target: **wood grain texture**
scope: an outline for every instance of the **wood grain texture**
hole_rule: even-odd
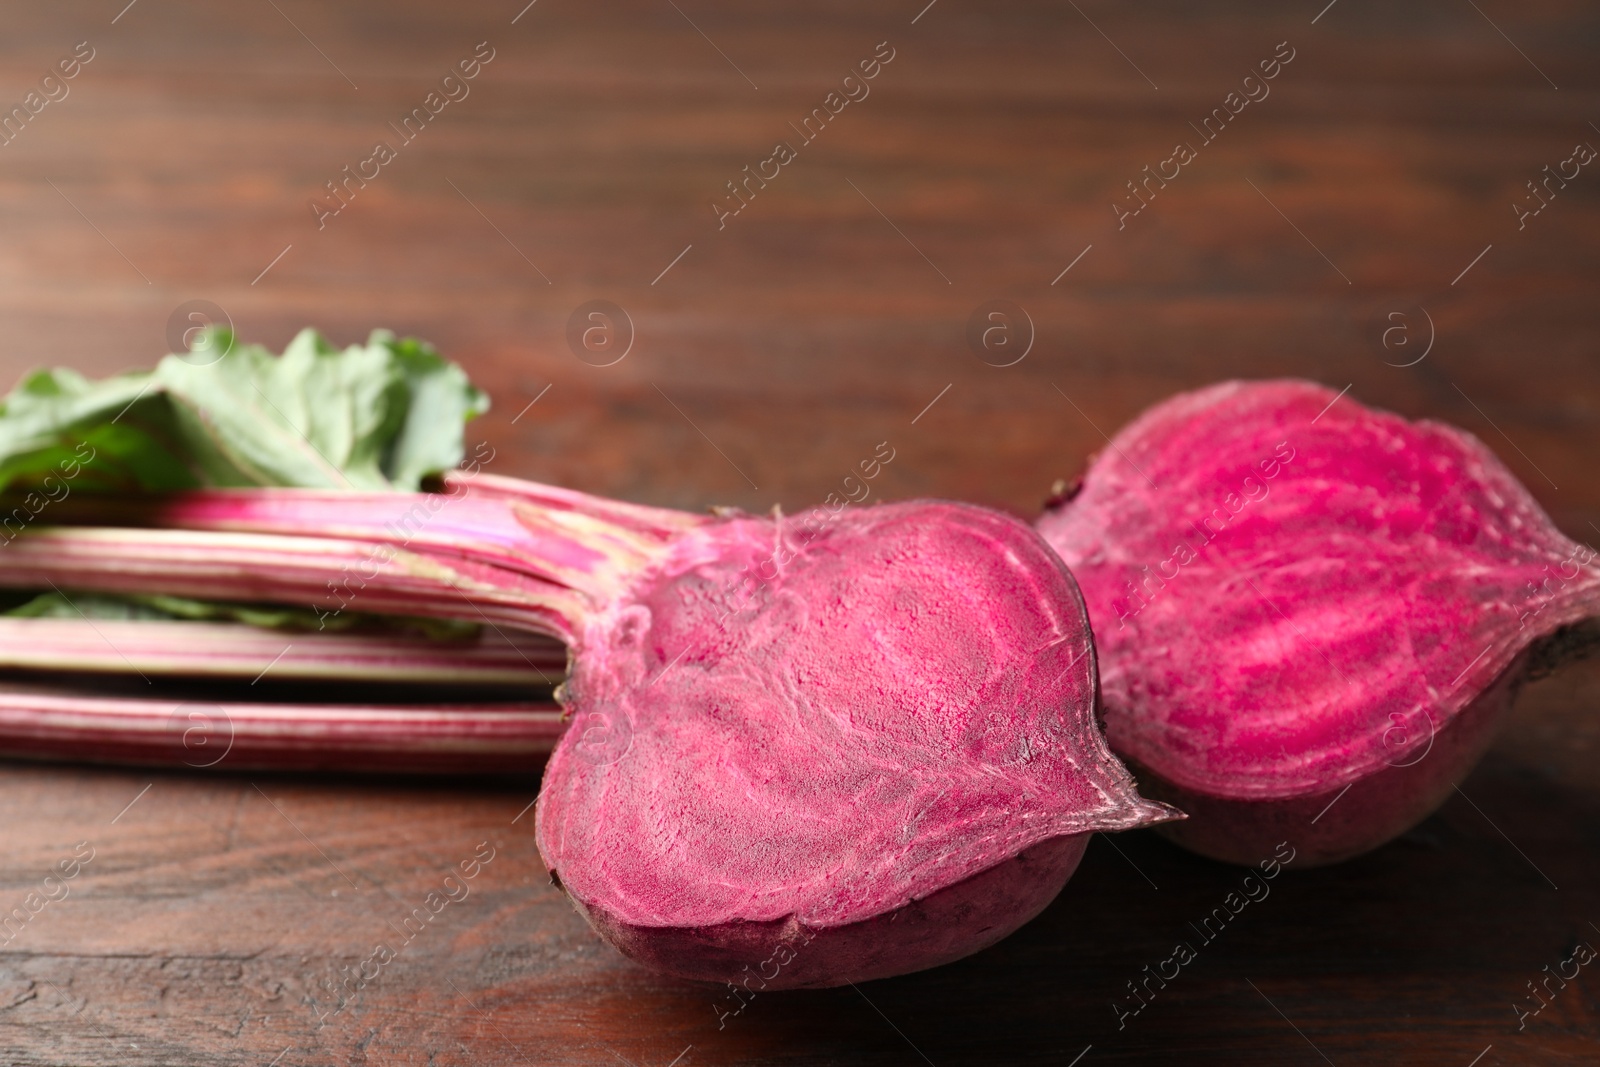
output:
[[[438,4],[113,2],[8,8],[0,41],[0,101],[16,101],[81,40],[96,56],[0,155],[0,372],[62,362],[96,374],[154,360],[183,301],[213,300],[247,338],[279,346],[308,322],[344,343],[379,325],[427,337],[467,366],[496,402],[474,431],[498,450],[490,469],[646,502],[796,510],[815,504],[884,439],[898,450],[874,494],[969,498],[1027,514],[1132,414],[1173,391],[1231,376],[1302,375],[1411,416],[1444,418],[1483,436],[1574,538],[1600,538],[1600,362],[1595,359],[1600,175],[1587,168],[1520,230],[1511,204],[1580,140],[1600,145],[1595,9],[1570,1],[1294,4],[984,4],[572,3]],[[1512,1005],[1579,940],[1600,943],[1600,670],[1591,664],[1528,688],[1502,741],[1439,814],[1389,848],[1334,869],[1286,873],[1122,1030],[1111,1005],[1242,877],[1141,834],[1096,840],[1068,889],[1040,919],[992,950],[935,972],[838,991],[761,996],[719,1029],[724,993],[645,974],[597,941],[543,875],[526,813],[537,777],[439,783],[151,774],[62,766],[0,765],[0,913],[18,906],[81,841],[95,857],[0,950],[0,1061],[21,1064],[603,1064],[1042,1063],[1213,1064],[1569,1064],[1600,1059],[1600,981],[1586,969],[1519,1033]],[[1285,40],[1296,58],[1120,232],[1110,205]],[[896,58],[722,230],[710,205],[886,39]],[[320,1019],[309,1000],[341,966],[359,966],[485,840],[496,856],[344,1010]],[[963,340],[969,315],[992,298],[1020,303],[1037,327],[1034,348],[1014,367],[986,366]],[[625,307],[637,333],[626,359],[598,368],[568,350],[567,317],[593,298]],[[496,56],[411,144],[389,129],[483,40]],[[398,155],[319,231],[309,203],[384,138]]]

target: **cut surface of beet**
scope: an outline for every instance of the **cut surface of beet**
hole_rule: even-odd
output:
[[[1137,798],[1094,724],[1096,667],[1080,600],[1068,574],[1002,516],[953,504],[885,505],[848,514],[763,581],[738,613],[724,620],[718,589],[769,559],[793,526],[761,518],[726,522],[689,535],[629,597],[596,622],[585,644],[611,649],[607,657],[578,658],[568,698],[584,711],[548,766],[537,817],[540,848],[568,892],[624,951],[685,977],[732,980],[741,970],[793,950],[798,961],[762,978],[767,986],[832,985],[932,966],[985,947],[1042,909],[1070,875],[1090,831],[1131,828],[1171,814]]]
[[[1390,839],[1429,813],[1483,751],[1527,668],[1526,650],[1546,647],[1560,630],[1600,612],[1600,574],[1593,551],[1563,536],[1527,491],[1480,441],[1456,428],[1375,411],[1320,385],[1302,381],[1228,382],[1173,398],[1145,412],[1092,461],[1078,491],[1045,513],[1037,526],[1070,567],[1085,593],[1099,651],[1108,738],[1156,795],[1188,807],[1193,819],[1162,831],[1208,855],[1252,863],[1269,835],[1294,838],[1311,863],[1343,858]],[[1365,818],[1332,814],[1352,799]]]

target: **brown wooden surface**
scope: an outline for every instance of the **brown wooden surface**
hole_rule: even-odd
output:
[[[1600,364],[1595,360],[1600,172],[1587,168],[1520,232],[1510,204],[1580,140],[1600,145],[1594,8],[1562,0],[1334,4],[1224,4],[1001,3],[741,4],[710,0],[593,5],[561,0],[483,4],[217,4],[7,5],[0,35],[0,99],[15,100],[84,39],[96,57],[0,156],[0,341],[5,379],[42,362],[104,373],[161,355],[170,313],[187,299],[214,300],[247,338],[279,346],[307,322],[345,343],[378,324],[429,338],[468,366],[497,404],[474,431],[498,450],[492,469],[652,503],[798,509],[818,502],[882,439],[898,449],[875,494],[966,497],[1028,513],[1127,417],[1173,391],[1228,376],[1306,375],[1403,413],[1448,419],[1483,436],[1575,538],[1600,538]],[[1190,1063],[1568,1064],[1600,1060],[1599,981],[1589,967],[1519,1033],[1512,1005],[1579,940],[1600,944],[1600,670],[1591,664],[1528,689],[1502,741],[1438,815],[1396,844],[1332,870],[1287,873],[1120,1033],[1110,1003],[1235,887],[1241,875],[1138,834],[1092,844],[1080,872],[1044,916],[990,952],[936,971],[848,990],[763,996],[718,1029],[719,992],[646,974],[599,942],[544,878],[524,811],[538,780],[436,783],[171,775],[63,766],[0,765],[0,912],[16,907],[81,840],[96,852],[77,878],[0,952],[0,1061],[33,1064],[398,1064],[1073,1063]],[[320,233],[307,202],[485,39],[495,60]],[[719,233],[709,203],[886,39],[897,52],[870,88]],[[345,1011],[319,1025],[305,991],[359,960],[485,839],[497,857]],[[1286,39],[1296,59],[1121,233],[1109,203]],[[970,312],[995,297],[1025,306],[1038,330],[1028,358],[1006,369],[984,365],[962,340]],[[600,297],[628,309],[638,340],[622,362],[600,369],[576,359],[563,338],[573,308]],[[1419,303],[1438,330],[1426,360],[1403,369],[1425,340]],[[1384,348],[1383,330],[1403,321],[1412,346]]]

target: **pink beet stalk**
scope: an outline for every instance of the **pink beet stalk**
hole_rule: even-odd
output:
[[[561,709],[554,704],[533,702],[517,705],[339,706],[116,698],[7,684],[0,686],[0,733],[8,756],[203,768],[447,773],[526,772],[551,751],[564,731]]]
[[[124,699],[60,684],[29,684],[0,682],[0,747],[8,756],[227,769],[328,770],[398,773],[523,772],[551,751],[565,728],[561,709],[550,700],[417,706],[276,704],[183,697]],[[264,682],[349,682],[547,688],[565,674],[566,651],[552,641],[520,634],[505,640],[493,632],[471,640],[442,640],[401,635],[281,633],[233,623],[106,619],[0,618],[0,668],[15,671],[134,676],[147,682],[165,678],[239,680],[245,692]]]
[[[60,529],[19,537],[0,557],[0,583],[193,594],[205,582],[219,595],[493,620],[547,632],[572,646],[573,670],[560,695],[573,722],[546,768],[537,815],[538,846],[556,878],[598,931],[629,955],[674,975],[728,981],[759,968],[766,988],[836,985],[931,967],[992,944],[1043,909],[1074,870],[1092,831],[1129,829],[1178,816],[1138,797],[1096,728],[1096,664],[1080,595],[1061,562],[1027,526],[985,509],[943,502],[912,502],[846,511],[822,521],[723,513],[711,518],[625,505],[505,479],[455,478],[442,496],[279,490],[201,492],[119,506],[118,520],[186,529]]]
[[[1204,855],[1252,864],[1288,838],[1307,864],[1331,862],[1377,847],[1431,813],[1479,758],[1525,679],[1583,642],[1574,624],[1600,614],[1600,571],[1594,551],[1563,536],[1529,494],[1482,443],[1455,428],[1374,411],[1311,382],[1227,382],[1163,402],[1122,431],[1037,524],[1083,585],[1100,653],[1108,739],[1147,791],[1179,806],[1192,817],[1160,831]]]
[[[505,638],[492,632],[479,639],[453,640],[386,634],[330,634],[278,632],[240,624],[183,621],[46,618],[0,618],[0,669],[245,680],[254,684],[269,676],[274,681],[324,681],[427,684],[552,686],[565,675],[566,652],[559,644],[536,637]]]
[[[323,623],[348,611],[432,617],[529,630],[569,644],[573,636],[568,620],[581,614],[582,593],[558,584],[457,556],[451,558],[345,538],[199,532],[167,529],[39,527],[11,541],[0,554],[0,586],[91,590],[107,592],[286,603],[314,607]],[[63,505],[60,519],[72,515]]]

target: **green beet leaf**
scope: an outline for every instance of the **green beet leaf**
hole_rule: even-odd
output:
[[[464,423],[487,409],[487,396],[471,384],[462,369],[422,342],[375,330],[366,343],[336,350],[311,328],[301,331],[279,357],[260,346],[239,343],[225,330],[214,329],[198,336],[190,353],[166,356],[153,371],[133,372],[95,382],[67,368],[29,373],[0,403],[0,490],[12,495],[32,490],[53,498],[68,491],[136,490],[262,486],[415,491],[427,477],[455,467],[464,456]]]

